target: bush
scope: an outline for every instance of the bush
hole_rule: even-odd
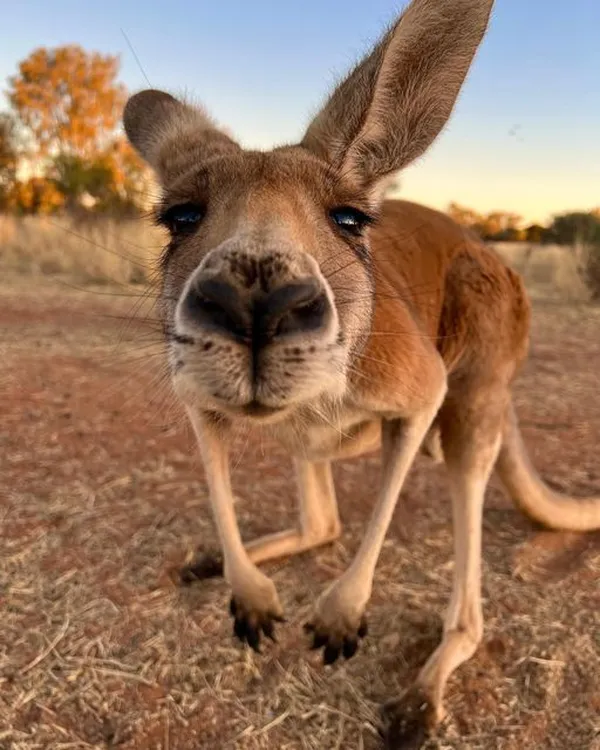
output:
[[[600,301],[600,242],[589,245],[587,252],[584,266],[586,279],[593,300]]]
[[[552,242],[562,245],[578,246],[585,246],[594,245],[600,243],[600,218],[593,212],[571,212],[555,216],[551,225],[548,230]]]
[[[125,217],[135,217],[140,215],[139,203],[143,195],[144,179],[146,175],[139,159],[128,145],[121,141],[115,141],[103,152],[86,159],[74,154],[61,154],[54,158],[51,174],[64,197],[70,211],[77,211],[86,206],[93,213]]]
[[[570,212],[555,216],[552,223],[548,229],[548,233],[555,243],[570,247],[580,274],[590,291],[592,298],[596,300],[600,299],[600,215],[597,210],[588,212]]]

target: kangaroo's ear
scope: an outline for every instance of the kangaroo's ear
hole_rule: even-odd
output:
[[[133,95],[126,104],[123,116],[125,131],[130,142],[142,157],[155,171],[163,184],[174,179],[187,170],[192,165],[200,163],[231,150],[240,150],[239,146],[226,134],[218,129],[202,109],[183,103],[166,92],[150,89]]]
[[[478,47],[485,33],[494,0],[414,0],[366,58],[342,81],[306,131],[302,145],[330,163],[338,170],[364,187],[374,188],[426,151],[447,122]]]

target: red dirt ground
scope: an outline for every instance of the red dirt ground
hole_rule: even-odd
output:
[[[154,324],[130,317],[135,300],[108,287],[80,292],[61,280],[6,278],[0,289],[2,418],[0,424],[0,603],[0,749],[121,748],[125,750],[200,750],[212,748],[334,749],[378,748],[378,704],[402,691],[435,645],[451,581],[451,533],[443,470],[419,459],[399,506],[378,568],[366,644],[351,662],[325,669],[308,649],[301,627],[319,590],[349,563],[373,503],[378,474],[377,456],[336,466],[336,478],[345,531],[339,544],[265,567],[276,581],[289,621],[259,657],[232,641],[225,582],[216,579],[182,589],[175,573],[199,545],[214,550],[215,538],[200,464],[189,431],[161,375],[159,336]],[[484,532],[484,590],[485,640],[475,657],[458,671],[448,687],[449,722],[426,748],[522,750],[526,748],[600,749],[600,536],[542,532],[515,510],[495,484],[489,490]],[[532,354],[516,388],[516,402],[532,457],[543,475],[556,486],[581,495],[600,492],[600,310],[540,304],[535,309]],[[235,478],[240,522],[246,538],[292,524],[294,501],[289,462],[270,446],[254,446],[241,437]]]

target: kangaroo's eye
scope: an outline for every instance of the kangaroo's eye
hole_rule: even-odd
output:
[[[348,206],[344,206],[330,210],[330,216],[337,226],[344,231],[356,236],[359,236],[368,225],[373,223],[373,218],[358,209]]]
[[[188,203],[177,205],[171,207],[159,215],[158,222],[168,228],[171,233],[176,234],[193,232],[204,218],[205,209],[201,206],[192,202]]]

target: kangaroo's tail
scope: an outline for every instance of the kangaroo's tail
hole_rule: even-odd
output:
[[[551,529],[573,531],[588,531],[600,528],[600,496],[579,499],[555,492],[545,484],[530,461],[526,448],[523,443],[514,408],[511,403],[505,424],[502,447],[496,465],[496,469],[501,480],[517,506],[532,519]]]

